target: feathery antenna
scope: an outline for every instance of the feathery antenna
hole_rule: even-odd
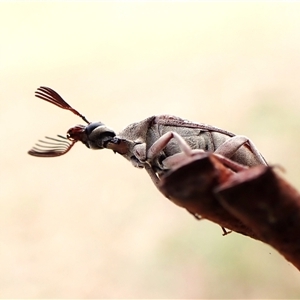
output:
[[[58,93],[51,89],[52,88],[41,86],[43,87],[39,87],[35,93],[35,96],[41,99],[51,103],[63,109],[69,110],[73,112],[76,115],[82,118],[85,122],[89,124],[90,122],[81,114],[76,110],[69,105]]]
[[[51,141],[47,141],[39,140],[40,144],[36,143],[35,147],[28,151],[28,154],[39,157],[54,157],[63,155],[67,153],[73,146],[76,142],[76,140],[70,141],[65,137],[57,134],[58,138],[44,137],[49,140]]]

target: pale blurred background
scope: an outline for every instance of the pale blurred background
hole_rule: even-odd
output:
[[[34,97],[34,92],[41,84],[53,88],[90,120],[103,122],[118,131],[131,123],[156,114],[174,114],[192,121],[208,123],[251,138],[270,163],[281,165],[286,171],[284,176],[300,191],[300,118],[300,3],[236,3],[82,2],[0,2],[0,75],[1,117],[0,264],[0,298],[294,298],[300,298],[300,273],[273,249],[259,242],[234,233],[223,238],[220,227],[207,221],[196,222],[187,212],[168,201],[156,190],[145,171],[134,168],[120,156],[108,151],[91,151],[81,144],[76,145],[68,155],[52,159],[30,157],[27,152],[37,140],[47,135],[64,134],[74,124],[83,122],[73,114]]]

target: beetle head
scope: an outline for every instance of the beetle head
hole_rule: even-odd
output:
[[[67,133],[67,138],[72,141],[80,141],[85,144],[88,148],[95,149],[101,149],[106,148],[107,143],[111,141],[116,136],[115,132],[100,122],[91,122],[87,126],[81,125],[77,125],[69,129]]]

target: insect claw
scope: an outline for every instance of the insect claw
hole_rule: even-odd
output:
[[[231,233],[233,231],[231,230],[229,231],[225,230],[227,229],[221,226],[223,233],[222,235],[225,236]]]

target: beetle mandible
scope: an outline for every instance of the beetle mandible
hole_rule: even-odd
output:
[[[40,143],[27,152],[31,155],[41,157],[54,157],[63,155],[69,151],[78,140],[91,149],[110,149],[126,158],[136,167],[140,168],[144,167],[157,187],[160,178],[170,167],[171,161],[183,151],[187,152],[191,149],[199,149],[199,151],[211,152],[220,155],[246,167],[250,167],[261,164],[267,165],[266,161],[251,141],[247,138],[207,124],[191,122],[174,116],[169,115],[151,116],[142,121],[131,124],[118,134],[101,122],[90,122],[81,114],[67,103],[60,95],[50,88],[46,87],[39,87],[35,93],[35,96],[67,110],[71,111],[82,118],[88,125],[77,125],[69,129],[66,137],[59,135],[55,138],[46,137],[47,141],[38,140]]]

